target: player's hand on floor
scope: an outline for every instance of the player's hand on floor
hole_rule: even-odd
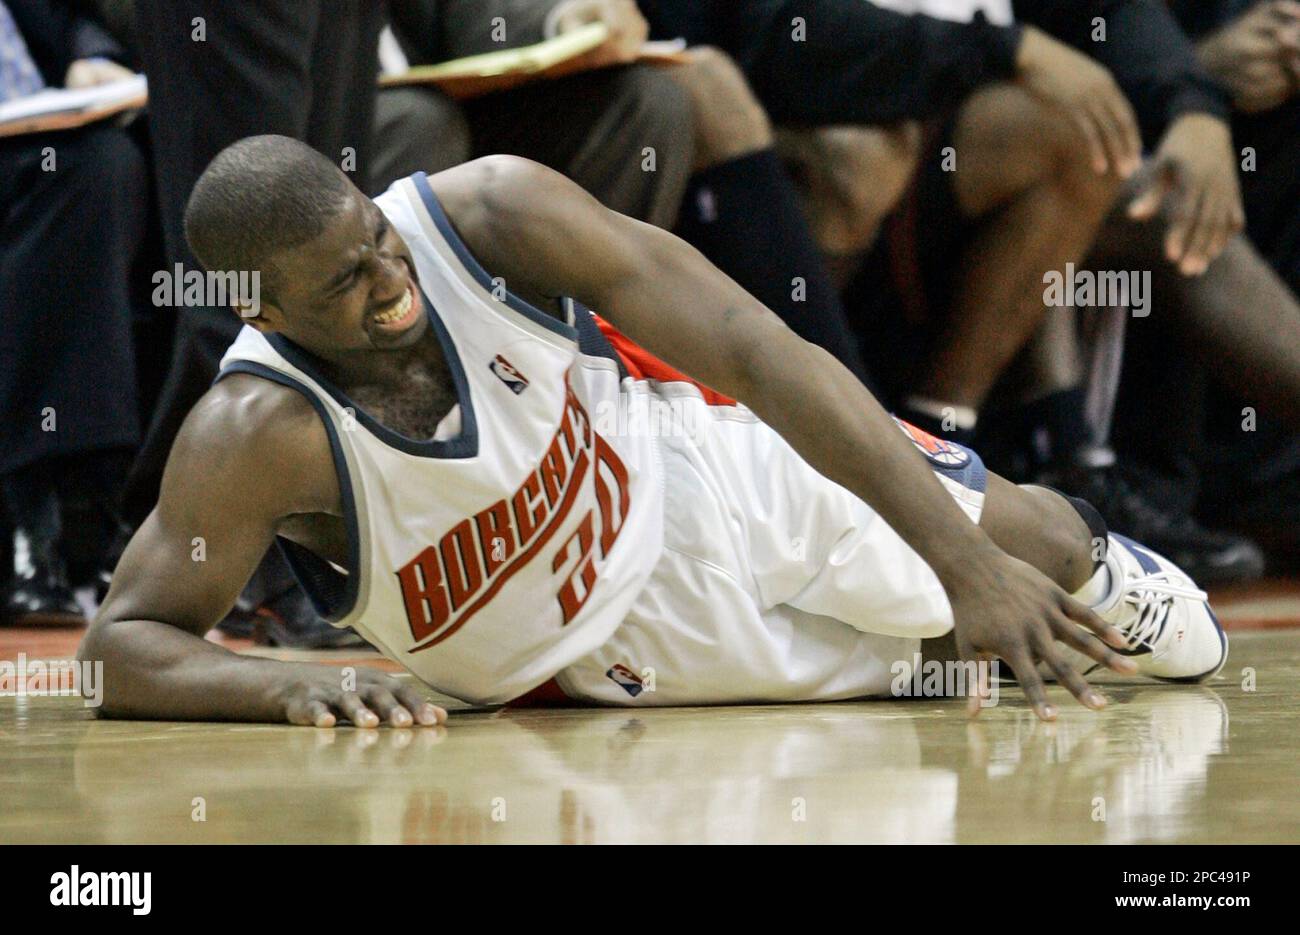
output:
[[[374,728],[384,725],[399,728],[418,726],[436,726],[447,722],[447,712],[431,703],[412,686],[387,674],[363,667],[344,669],[329,666],[304,664],[299,666],[293,677],[276,692],[277,701],[282,707],[284,718],[289,724],[330,728],[345,720],[360,728]]]
[[[1057,643],[1063,643],[1119,673],[1129,675],[1137,671],[1135,663],[1104,645],[1102,639],[1119,648],[1125,645],[1121,634],[1032,566],[1001,552],[985,561],[972,563],[970,576],[962,582],[948,586],[958,653],[963,660],[989,661],[998,658],[1010,665],[1036,714],[1043,720],[1054,720],[1057,709],[1047,701],[1044,683],[1037,666],[1042,661],[1081,703],[1095,710],[1105,706],[1105,699],[1061,657]],[[988,667],[980,664],[978,681],[970,696],[970,714],[978,714],[981,699],[989,697]]]

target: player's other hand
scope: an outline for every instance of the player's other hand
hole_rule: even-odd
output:
[[[1101,174],[1111,171],[1122,178],[1127,178],[1140,167],[1142,147],[1140,134],[1132,107],[1106,67],[1034,27],[1025,27],[1016,61],[1020,82],[1033,94],[1050,105],[1057,107],[1073,120],[1087,144],[1094,170]]]
[[[134,74],[131,70],[108,59],[90,58],[73,61],[66,72],[64,86],[69,89],[81,89],[110,83],[131,78]]]
[[[555,34],[559,35],[593,23],[602,23],[609,29],[610,35],[607,52],[598,64],[623,64],[635,61],[649,34],[649,26],[634,0],[563,0],[550,14]]]
[[[954,616],[956,644],[962,660],[986,662],[998,658],[1010,665],[1035,712],[1043,721],[1056,718],[1056,708],[1049,703],[1037,663],[1044,663],[1081,703],[1095,710],[1104,707],[1106,701],[1060,654],[1058,643],[1065,644],[1121,674],[1132,675],[1138,670],[1133,661],[1107,648],[1102,639],[1119,648],[1125,645],[1120,633],[1030,565],[997,550],[986,561],[970,563],[968,575],[960,582],[945,582]],[[970,715],[978,714],[981,700],[989,695],[986,666],[979,666],[980,676],[970,695]]]
[[[330,728],[345,720],[360,728],[375,728],[385,724],[392,727],[435,726],[446,723],[447,711],[429,702],[413,687],[387,674],[369,668],[342,669],[330,666],[304,664],[295,666],[294,676],[273,689],[275,707],[282,711],[283,719],[290,724]]]
[[[1229,128],[1222,120],[1208,114],[1188,113],[1178,118],[1169,128],[1137,183],[1137,192],[1128,209],[1129,217],[1141,221],[1152,219],[1163,205],[1168,224],[1165,240],[1165,256],[1184,275],[1199,276],[1244,226],[1244,212],[1236,171],[1236,161]]]

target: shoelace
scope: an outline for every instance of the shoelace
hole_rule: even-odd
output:
[[[1188,584],[1180,584],[1168,570],[1132,577],[1124,585],[1124,598],[1135,606],[1138,612],[1133,621],[1119,629],[1132,649],[1142,645],[1154,650],[1154,643],[1160,636],[1173,599],[1180,598],[1201,601],[1207,600],[1207,593]]]

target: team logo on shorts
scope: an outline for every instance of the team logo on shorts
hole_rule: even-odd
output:
[[[932,463],[941,468],[963,468],[970,462],[970,452],[954,443],[932,435],[905,421],[895,417],[895,421],[903,431]]]
[[[505,358],[499,354],[489,363],[490,370],[513,392],[517,395],[523,392],[529,384],[529,380]]]
[[[616,664],[606,672],[607,677],[624,689],[630,696],[637,697],[644,689],[644,683],[642,678],[625,665]]]

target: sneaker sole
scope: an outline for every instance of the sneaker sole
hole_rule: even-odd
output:
[[[1199,675],[1174,678],[1170,677],[1150,676],[1158,681],[1177,684],[1199,683],[1214,677],[1225,667],[1228,656],[1228,639],[1219,619],[1207,603],[1206,610],[1215,626],[1221,642],[1221,659],[1215,668]]]

